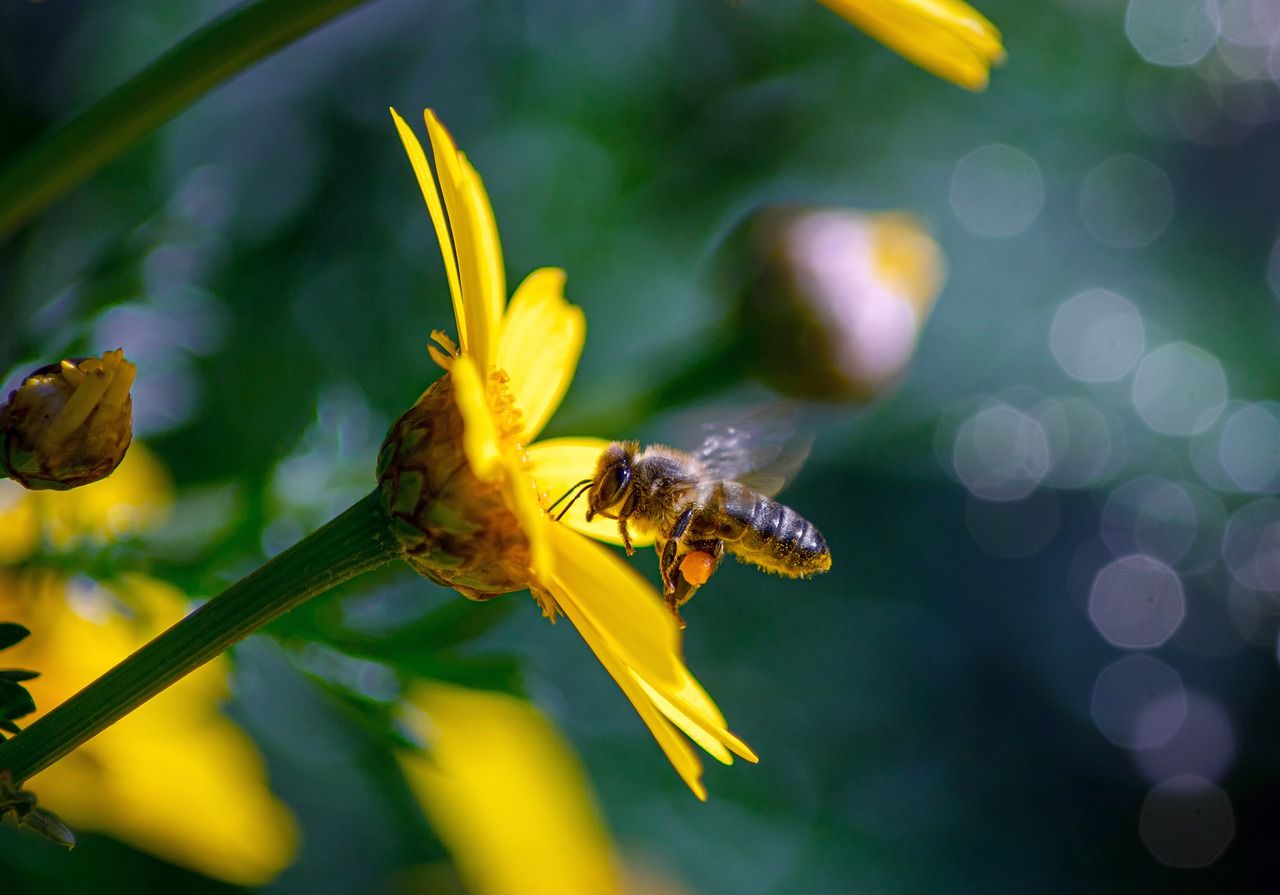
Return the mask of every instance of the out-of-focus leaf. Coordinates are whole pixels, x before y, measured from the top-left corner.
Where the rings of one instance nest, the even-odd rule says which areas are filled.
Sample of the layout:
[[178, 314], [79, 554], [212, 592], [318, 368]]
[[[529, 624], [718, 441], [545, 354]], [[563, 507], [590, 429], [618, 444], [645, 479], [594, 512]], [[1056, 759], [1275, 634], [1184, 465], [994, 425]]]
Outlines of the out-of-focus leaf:
[[[19, 682], [29, 680], [39, 676], [37, 672], [18, 669], [0, 670], [0, 730], [12, 734], [17, 734], [21, 730], [14, 721], [35, 711], [34, 699]], [[20, 642], [31, 634], [27, 628], [17, 623], [3, 622], [0, 626], [0, 650], [6, 649]], [[5, 738], [0, 734], [0, 741]]]
[[7, 681], [18, 682], [30, 680], [39, 677], [39, 673], [27, 670], [15, 669], [9, 669], [5, 670], [0, 670], [0, 681]]
[[0, 622], [0, 650], [6, 649], [14, 645], [27, 637], [30, 633], [28, 629], [21, 625], [9, 622]]
[[0, 726], [12, 733], [17, 733], [17, 728], [12, 722], [35, 711], [35, 705], [31, 696], [24, 688], [17, 684], [2, 682], [0, 686]]

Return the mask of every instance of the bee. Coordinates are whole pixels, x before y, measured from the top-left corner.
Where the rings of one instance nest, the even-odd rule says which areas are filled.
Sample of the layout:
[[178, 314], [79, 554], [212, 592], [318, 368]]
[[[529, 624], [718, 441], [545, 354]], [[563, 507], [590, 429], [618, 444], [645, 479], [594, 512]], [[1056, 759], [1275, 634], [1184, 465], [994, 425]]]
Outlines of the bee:
[[765, 571], [796, 579], [827, 571], [832, 563], [828, 545], [818, 529], [793, 509], [773, 499], [806, 460], [813, 438], [795, 433], [762, 411], [734, 423], [708, 426], [709, 433], [695, 450], [687, 452], [656, 444], [642, 448], [637, 441], [614, 441], [600, 454], [593, 476], [578, 483], [563, 496], [578, 491], [556, 518], [560, 519], [583, 492], [588, 496], [587, 520], [600, 516], [617, 520], [620, 537], [629, 555], [634, 553], [630, 529], [654, 536], [666, 604], [683, 627], [679, 610], [716, 571], [726, 552]]

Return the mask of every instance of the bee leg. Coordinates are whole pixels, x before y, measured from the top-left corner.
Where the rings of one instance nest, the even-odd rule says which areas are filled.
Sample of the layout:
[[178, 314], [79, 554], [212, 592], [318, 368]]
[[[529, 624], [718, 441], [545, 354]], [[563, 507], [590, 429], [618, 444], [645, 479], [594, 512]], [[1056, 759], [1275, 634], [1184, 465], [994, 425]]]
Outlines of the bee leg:
[[[725, 543], [719, 539], [705, 540], [690, 540], [683, 545], [672, 539], [663, 547], [664, 571], [668, 560], [671, 564], [670, 574], [675, 586], [665, 591], [664, 601], [682, 630], [686, 624], [679, 611], [718, 568], [725, 554]], [[684, 571], [684, 560], [694, 554], [704, 554], [710, 557], [710, 567], [702, 566], [699, 572], [690, 571], [695, 580], [689, 580]]]
[[679, 576], [679, 562], [683, 555], [681, 540], [686, 533], [693, 514], [693, 508], [689, 507], [678, 518], [669, 537], [661, 546], [660, 555], [660, 571], [664, 587], [664, 595], [669, 596], [675, 593]]
[[660, 551], [660, 573], [664, 588], [664, 594], [669, 604], [671, 595], [675, 594], [679, 573], [677, 555], [679, 545], [677, 539], [673, 537], [664, 542]]
[[623, 542], [624, 547], [628, 556], [634, 555], [635, 551], [630, 538], [626, 518], [621, 516], [618, 521], [618, 525], [620, 536]]

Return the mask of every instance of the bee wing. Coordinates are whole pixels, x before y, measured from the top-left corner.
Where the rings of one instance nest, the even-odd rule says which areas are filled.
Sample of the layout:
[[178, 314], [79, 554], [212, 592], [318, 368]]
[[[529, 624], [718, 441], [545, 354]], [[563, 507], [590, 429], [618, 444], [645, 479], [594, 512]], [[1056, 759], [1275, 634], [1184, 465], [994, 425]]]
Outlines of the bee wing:
[[705, 437], [701, 444], [690, 453], [703, 464], [708, 476], [714, 479], [737, 481], [766, 496], [775, 496], [797, 474], [808, 456], [814, 439], [812, 432], [800, 426], [797, 412], [789, 407], [769, 405], [734, 420], [704, 425]]

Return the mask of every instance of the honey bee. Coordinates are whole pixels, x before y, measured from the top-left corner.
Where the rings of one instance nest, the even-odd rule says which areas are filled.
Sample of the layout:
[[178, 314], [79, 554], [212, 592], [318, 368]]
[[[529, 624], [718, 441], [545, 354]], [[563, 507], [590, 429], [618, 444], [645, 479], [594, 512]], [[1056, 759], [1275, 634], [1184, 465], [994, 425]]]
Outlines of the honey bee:
[[588, 495], [587, 521], [598, 515], [618, 520], [619, 533], [628, 554], [634, 554], [629, 528], [654, 536], [666, 603], [683, 627], [679, 610], [717, 569], [726, 552], [765, 571], [795, 578], [827, 571], [832, 563], [827, 543], [817, 528], [789, 507], [772, 499], [805, 461], [813, 440], [773, 421], [768, 412], [758, 412], [739, 422], [706, 427], [711, 431], [695, 450], [687, 452], [659, 445], [640, 446], [637, 441], [615, 441], [601, 453], [593, 476], [575, 485], [565, 496], [578, 491], [556, 518], [560, 519], [583, 492]]

